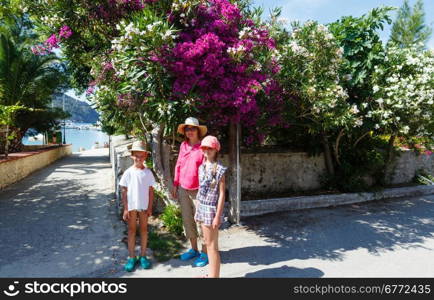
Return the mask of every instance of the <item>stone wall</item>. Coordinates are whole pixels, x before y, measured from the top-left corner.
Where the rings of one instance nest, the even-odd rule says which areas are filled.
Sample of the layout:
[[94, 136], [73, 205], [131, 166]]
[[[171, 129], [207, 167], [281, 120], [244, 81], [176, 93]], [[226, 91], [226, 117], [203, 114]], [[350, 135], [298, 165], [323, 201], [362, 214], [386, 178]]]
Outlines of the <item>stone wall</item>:
[[[326, 174], [326, 168], [323, 155], [309, 156], [303, 152], [281, 152], [272, 153], [241, 153], [241, 160], [242, 182], [242, 194], [246, 196], [242, 200], [249, 200], [250, 195], [255, 199], [274, 198], [276, 194], [291, 192], [316, 190], [321, 188], [321, 177]], [[401, 152], [387, 173], [386, 182], [390, 184], [399, 184], [410, 183], [414, 178], [417, 171], [423, 169], [429, 173], [434, 175], [434, 155], [428, 155], [424, 154], [418, 155], [411, 151], [406, 150]], [[119, 197], [121, 195], [118, 187], [118, 183], [122, 174], [132, 163], [127, 150], [127, 145], [131, 144], [132, 140], [127, 140], [123, 137], [112, 137], [111, 148], [111, 156], [114, 174], [116, 179], [116, 190]], [[224, 165], [228, 166], [228, 158], [227, 154], [221, 154], [220, 159]]]
[[[305, 152], [282, 152], [280, 153], [241, 153], [242, 190], [242, 194], [252, 195], [257, 194], [265, 195], [268, 193], [282, 193], [290, 191], [301, 191], [314, 190], [321, 187], [320, 177], [326, 172], [326, 168], [323, 155], [309, 157]], [[228, 155], [223, 155], [221, 160], [223, 164], [228, 165]]]
[[[324, 158], [322, 154], [317, 156], [309, 156], [303, 152], [282, 152], [278, 153], [241, 153], [241, 160], [242, 184], [242, 194], [248, 196], [242, 200], [249, 200], [248, 197], [255, 195], [266, 197], [268, 193], [278, 194], [293, 191], [311, 191], [321, 188], [321, 176], [326, 175], [326, 168]], [[434, 155], [418, 154], [409, 150], [402, 150], [391, 165], [386, 173], [386, 183], [391, 185], [411, 183], [416, 175], [418, 171], [422, 170], [434, 176]], [[228, 160], [226, 155], [223, 155], [221, 160], [226, 166]]]
[[409, 150], [401, 151], [395, 162], [388, 171], [386, 181], [391, 184], [399, 184], [408, 183], [412, 181], [419, 170], [423, 170], [429, 174], [434, 175], [434, 155], [422, 154], [417, 154], [414, 152]]
[[72, 154], [72, 145], [63, 145], [63, 146], [26, 152], [10, 154], [8, 160], [0, 160], [0, 189], [2, 189], [9, 185], [14, 183], [24, 178], [33, 172], [42, 168], [65, 156]]
[[127, 147], [132, 144], [132, 140], [128, 139], [124, 136], [110, 136], [110, 159], [112, 166], [113, 175], [115, 183], [115, 194], [118, 201], [118, 205], [120, 205], [121, 197], [120, 193], [121, 193], [119, 186], [119, 182], [124, 171], [132, 165], [132, 161], [129, 155]]

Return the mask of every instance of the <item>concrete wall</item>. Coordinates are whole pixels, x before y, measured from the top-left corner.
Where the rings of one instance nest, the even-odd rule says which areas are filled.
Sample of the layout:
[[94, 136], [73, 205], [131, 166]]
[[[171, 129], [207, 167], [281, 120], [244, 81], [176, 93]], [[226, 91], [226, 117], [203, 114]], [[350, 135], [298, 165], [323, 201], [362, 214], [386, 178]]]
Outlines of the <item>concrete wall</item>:
[[31, 151], [42, 150], [46, 149], [55, 148], [59, 146], [58, 144], [50, 144], [46, 145], [24, 145], [22, 152]]
[[[313, 156], [309, 157], [306, 153], [300, 152], [287, 152], [285, 153], [242, 153], [241, 157], [242, 179], [242, 193], [249, 195], [273, 193], [279, 193], [293, 191], [309, 191], [321, 188], [321, 176], [326, 174], [326, 168], [323, 155]], [[418, 154], [409, 150], [402, 150], [386, 173], [386, 182], [389, 184], [403, 184], [412, 182], [414, 178], [419, 170], [424, 170], [429, 174], [434, 175], [434, 155]], [[221, 161], [227, 165], [227, 156], [223, 155]]]
[[[326, 171], [323, 155], [309, 157], [306, 152], [285, 152], [281, 153], [241, 153], [242, 185], [242, 194], [254, 194], [279, 193], [289, 191], [304, 191], [317, 189], [321, 187], [320, 178]], [[227, 155], [223, 155], [221, 160], [223, 164], [228, 165], [228, 159]]]
[[425, 170], [428, 174], [434, 175], [434, 155], [423, 154], [419, 154], [419, 155], [412, 151], [408, 150], [403, 150], [400, 154], [396, 159], [395, 163], [392, 166], [388, 171], [386, 181], [391, 184], [399, 184], [411, 182], [419, 170]]
[[[293, 191], [309, 191], [321, 188], [321, 176], [327, 173], [323, 155], [313, 156], [309, 156], [303, 152], [291, 152], [266, 153], [241, 153], [242, 182], [242, 194], [248, 196], [242, 200], [249, 200], [250, 195], [260, 195], [260, 198], [265, 199], [268, 193], [278, 194]], [[418, 170], [423, 169], [429, 173], [434, 175], [434, 155], [428, 155], [424, 154], [418, 155], [412, 151], [404, 150], [396, 159], [387, 173], [386, 181], [390, 184], [397, 184], [408, 183], [412, 181]], [[116, 179], [116, 188], [118, 193], [118, 183], [122, 174], [132, 163], [127, 151], [127, 145], [131, 144], [131, 140], [127, 140], [123, 137], [113, 137], [111, 145], [111, 153], [114, 175]], [[224, 154], [219, 157], [224, 165], [228, 166], [228, 156]]]
[[119, 182], [124, 171], [130, 167], [133, 163], [129, 155], [127, 147], [132, 144], [132, 140], [128, 139], [124, 136], [110, 136], [110, 159], [112, 166], [113, 175], [115, 182], [115, 193], [117, 201], [118, 206], [120, 206], [121, 198], [121, 192], [119, 186]]
[[21, 156], [11, 156], [9, 160], [0, 161], [0, 189], [1, 189], [24, 178], [33, 172], [50, 164], [62, 157], [72, 154], [72, 145], [64, 145], [64, 146], [42, 150], [36, 151], [27, 154], [25, 153]]

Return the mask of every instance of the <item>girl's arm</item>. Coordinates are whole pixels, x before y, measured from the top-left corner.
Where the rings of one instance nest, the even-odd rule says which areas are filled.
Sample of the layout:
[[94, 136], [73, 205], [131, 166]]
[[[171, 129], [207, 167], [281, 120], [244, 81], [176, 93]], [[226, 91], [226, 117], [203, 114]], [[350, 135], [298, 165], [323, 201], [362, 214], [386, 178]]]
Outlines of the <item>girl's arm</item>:
[[218, 228], [221, 224], [220, 223], [221, 217], [223, 213], [224, 208], [225, 196], [225, 176], [223, 175], [219, 183], [219, 197], [217, 206], [216, 215], [213, 221], [213, 227], [214, 229]]
[[127, 191], [127, 187], [122, 186], [122, 189], [121, 196], [124, 209], [123, 218], [126, 222], [127, 221], [129, 216], [128, 211]]
[[150, 187], [149, 188], [149, 200], [148, 207], [147, 211], [149, 217], [150, 216], [152, 215], [152, 211], [154, 198], [154, 190], [152, 186]]

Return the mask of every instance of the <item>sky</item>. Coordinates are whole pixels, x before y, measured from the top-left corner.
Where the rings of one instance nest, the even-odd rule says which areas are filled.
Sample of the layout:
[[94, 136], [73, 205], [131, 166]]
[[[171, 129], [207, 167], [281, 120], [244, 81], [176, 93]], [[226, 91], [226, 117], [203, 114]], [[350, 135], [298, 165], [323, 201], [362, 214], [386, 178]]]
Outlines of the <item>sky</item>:
[[[270, 9], [277, 7], [282, 7], [282, 12], [281, 17], [288, 19], [289, 22], [297, 20], [303, 22], [309, 20], [314, 20], [320, 23], [325, 24], [336, 21], [342, 17], [351, 15], [357, 17], [366, 13], [370, 10], [381, 5], [392, 6], [398, 8], [403, 5], [403, 0], [253, 0], [254, 6], [260, 6], [264, 8], [264, 18], [268, 18]], [[425, 16], [425, 23], [434, 27], [434, 0], [424, 0]], [[384, 41], [388, 40], [390, 33], [390, 26], [385, 26], [385, 30], [381, 33], [381, 37]], [[434, 37], [432, 35], [427, 47], [434, 49]], [[392, 12], [391, 16], [394, 21], [397, 12]], [[413, 6], [416, 0], [409, 0], [410, 5]]]
[[[403, 0], [252, 0], [254, 6], [260, 6], [264, 8], [264, 13], [263, 18], [266, 19], [269, 15], [270, 9], [277, 7], [282, 7], [282, 18], [286, 18], [290, 22], [296, 20], [303, 22], [309, 20], [314, 20], [319, 22], [325, 24], [335, 21], [344, 16], [352, 15], [357, 17], [363, 15], [373, 8], [383, 5], [388, 6], [392, 6], [397, 8], [402, 5]], [[434, 27], [434, 0], [424, 0], [424, 5], [426, 14], [425, 23]], [[390, 26], [385, 26], [385, 30], [381, 34], [382, 41], [387, 41], [390, 34]], [[83, 95], [76, 95], [72, 89], [66, 93], [73, 97], [78, 98], [83, 101], [86, 97]], [[434, 49], [434, 34], [428, 43], [428, 47]], [[410, 0], [410, 4], [412, 7], [417, 0]], [[395, 13], [394, 11], [391, 16], [394, 21]]]

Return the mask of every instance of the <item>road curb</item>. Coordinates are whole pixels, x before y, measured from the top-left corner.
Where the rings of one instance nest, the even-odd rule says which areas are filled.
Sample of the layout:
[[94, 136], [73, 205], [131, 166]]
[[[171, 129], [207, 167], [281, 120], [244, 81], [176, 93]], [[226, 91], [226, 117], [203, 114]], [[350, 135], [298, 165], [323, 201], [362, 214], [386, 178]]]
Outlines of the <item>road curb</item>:
[[266, 214], [276, 212], [314, 208], [318, 208], [342, 205], [371, 201], [406, 197], [419, 196], [434, 194], [434, 185], [423, 185], [417, 186], [395, 188], [390, 188], [377, 192], [349, 193], [293, 197], [243, 201], [241, 203], [240, 211], [241, 217], [246, 217]]

